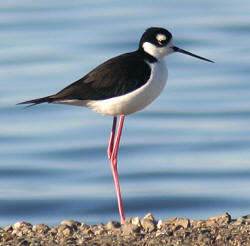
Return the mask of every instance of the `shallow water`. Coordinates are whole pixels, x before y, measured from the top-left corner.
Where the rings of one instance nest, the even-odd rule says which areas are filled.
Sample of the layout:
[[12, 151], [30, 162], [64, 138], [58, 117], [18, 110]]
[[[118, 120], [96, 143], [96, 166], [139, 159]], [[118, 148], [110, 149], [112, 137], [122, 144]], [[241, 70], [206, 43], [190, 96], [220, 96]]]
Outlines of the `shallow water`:
[[96, 223], [119, 220], [113, 182], [105, 151], [113, 118], [101, 116], [85, 108], [46, 104], [28, 108], [14, 105], [22, 101], [54, 93], [74, 81], [105, 60], [118, 54], [136, 49], [141, 34], [148, 26], [162, 26], [172, 31], [177, 46], [216, 61], [214, 65], [180, 54], [174, 54], [167, 58], [169, 75], [167, 87], [159, 98], [143, 111], [126, 118], [119, 156], [119, 173], [126, 216], [142, 216], [151, 211], [157, 219], [174, 217], [205, 218], [228, 211], [234, 217], [249, 213], [250, 201], [250, 84], [249, 75], [250, 45], [249, 41], [250, 5], [249, 1], [182, 1], [128, 1], [65, 1], [56, 2], [47, 1], [12, 0], [0, 3], [0, 173], [0, 225], [3, 226], [21, 220], [37, 223], [55, 224], [64, 219], [74, 219], [91, 223]]

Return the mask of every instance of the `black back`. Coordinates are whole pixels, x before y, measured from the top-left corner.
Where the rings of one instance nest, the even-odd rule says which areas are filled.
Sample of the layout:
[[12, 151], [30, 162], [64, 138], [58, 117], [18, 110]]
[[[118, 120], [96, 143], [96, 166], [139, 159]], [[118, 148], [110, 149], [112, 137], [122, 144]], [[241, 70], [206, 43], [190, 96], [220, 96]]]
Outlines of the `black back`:
[[89, 73], [82, 78], [65, 88], [56, 94], [50, 97], [53, 101], [68, 100], [72, 99], [87, 100], [94, 100], [107, 99], [112, 97], [119, 96], [126, 94], [140, 87], [146, 83], [150, 76], [151, 72], [150, 66], [145, 62], [145, 60], [149, 62], [156, 62], [156, 59], [149, 55], [146, 55], [138, 50], [134, 52], [124, 54], [113, 58], [105, 62], [97, 67]]
[[[173, 38], [170, 32], [163, 28], [151, 27], [146, 30], [142, 36], [139, 45], [139, 49], [134, 52], [128, 53], [112, 58], [100, 65], [83, 77], [57, 93], [53, 95], [41, 98], [31, 100], [20, 103], [21, 104], [31, 104], [29, 103], [37, 104], [46, 102], [50, 103], [58, 101], [79, 99], [80, 100], [97, 100], [106, 99], [118, 96], [124, 95], [144, 85], [150, 77], [151, 73], [150, 67], [148, 63], [152, 63], [157, 62], [157, 59], [144, 51], [142, 47], [144, 42], [149, 42], [159, 47], [164, 46]], [[165, 39], [161, 41], [157, 40], [157, 34], [162, 34], [166, 36], [166, 41]]]

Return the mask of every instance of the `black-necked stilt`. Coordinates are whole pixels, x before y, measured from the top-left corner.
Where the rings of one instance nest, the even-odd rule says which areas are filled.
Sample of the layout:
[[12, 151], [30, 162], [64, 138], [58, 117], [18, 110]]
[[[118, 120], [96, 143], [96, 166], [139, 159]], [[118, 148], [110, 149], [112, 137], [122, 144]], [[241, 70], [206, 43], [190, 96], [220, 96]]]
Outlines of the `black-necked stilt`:
[[[44, 103], [65, 104], [81, 106], [85, 106], [101, 114], [114, 116], [113, 123], [107, 152], [110, 163], [115, 185], [121, 222], [124, 223], [125, 219], [120, 191], [119, 179], [117, 169], [117, 156], [121, 134], [125, 116], [131, 114], [144, 108], [160, 95], [165, 85], [167, 78], [167, 69], [163, 58], [168, 55], [174, 52], [179, 52], [210, 62], [214, 62], [174, 46], [171, 33], [165, 29], [156, 27], [151, 27], [146, 30], [142, 36], [140, 41], [138, 50], [112, 58], [97, 67], [85, 76], [57, 93], [53, 95], [19, 103], [22, 104], [37, 104]], [[116, 133], [117, 115], [120, 118], [117, 135]]]

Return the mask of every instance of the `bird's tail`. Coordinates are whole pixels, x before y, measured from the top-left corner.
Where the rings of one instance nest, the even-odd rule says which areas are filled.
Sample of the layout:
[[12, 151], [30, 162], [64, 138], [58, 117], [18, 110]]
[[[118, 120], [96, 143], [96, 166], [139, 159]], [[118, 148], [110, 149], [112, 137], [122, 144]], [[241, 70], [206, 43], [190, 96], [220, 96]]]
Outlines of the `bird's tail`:
[[26, 104], [33, 104], [29, 106], [31, 106], [43, 103], [47, 103], [45, 102], [49, 103], [53, 102], [53, 100], [51, 96], [46, 96], [48, 97], [44, 97], [31, 100], [22, 102], [17, 104], [17, 105]]

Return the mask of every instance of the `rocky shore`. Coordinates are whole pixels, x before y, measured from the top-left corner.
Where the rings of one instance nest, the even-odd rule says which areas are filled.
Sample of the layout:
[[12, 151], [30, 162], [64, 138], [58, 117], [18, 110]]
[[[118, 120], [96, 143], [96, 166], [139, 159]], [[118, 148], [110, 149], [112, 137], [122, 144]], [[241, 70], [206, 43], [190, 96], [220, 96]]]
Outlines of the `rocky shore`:
[[126, 219], [124, 226], [117, 222], [108, 222], [105, 226], [104, 224], [94, 225], [87, 225], [78, 221], [68, 220], [62, 221], [60, 225], [50, 227], [44, 224], [32, 225], [26, 222], [18, 222], [11, 226], [11, 225], [4, 228], [0, 228], [0, 246], [42, 246], [71, 245], [98, 246], [100, 245], [109, 246], [113, 245], [118, 246], [129, 246], [136, 245], [141, 246], [145, 245], [156, 246], [160, 245], [169, 246], [176, 246], [174, 245], [186, 246], [250, 246], [250, 215], [240, 217], [236, 219], [232, 219], [228, 212], [223, 215], [212, 217], [207, 220], [191, 220], [183, 218], [174, 218], [164, 221], [162, 220], [156, 221], [152, 215], [148, 213], [142, 220], [138, 217]]

